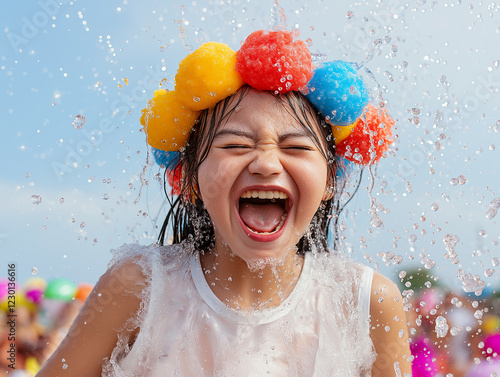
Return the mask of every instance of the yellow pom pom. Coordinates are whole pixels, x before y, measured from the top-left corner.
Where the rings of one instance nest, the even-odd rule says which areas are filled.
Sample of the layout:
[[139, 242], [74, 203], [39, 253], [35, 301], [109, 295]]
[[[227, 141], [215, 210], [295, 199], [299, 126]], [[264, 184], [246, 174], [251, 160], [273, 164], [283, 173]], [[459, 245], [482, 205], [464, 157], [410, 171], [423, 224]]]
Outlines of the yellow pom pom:
[[244, 84], [240, 74], [235, 70], [236, 58], [236, 53], [224, 43], [209, 42], [204, 44], [181, 61], [175, 79], [175, 88], [179, 102], [190, 109], [197, 111], [213, 107], [216, 103], [232, 94]]
[[141, 123], [145, 128], [149, 145], [155, 148], [166, 151], [177, 151], [186, 144], [191, 129], [194, 125], [199, 113], [188, 109], [178, 102], [175, 91], [168, 91], [161, 89], [155, 91], [153, 99], [149, 101], [147, 108], [142, 110]]
[[498, 332], [500, 329], [500, 317], [495, 315], [491, 315], [486, 318], [483, 322], [483, 331], [487, 334], [492, 334]]
[[335, 139], [335, 144], [337, 145], [342, 141], [348, 137], [356, 126], [358, 122], [358, 120], [355, 121], [355, 122], [348, 126], [332, 126], [332, 129], [333, 135]]

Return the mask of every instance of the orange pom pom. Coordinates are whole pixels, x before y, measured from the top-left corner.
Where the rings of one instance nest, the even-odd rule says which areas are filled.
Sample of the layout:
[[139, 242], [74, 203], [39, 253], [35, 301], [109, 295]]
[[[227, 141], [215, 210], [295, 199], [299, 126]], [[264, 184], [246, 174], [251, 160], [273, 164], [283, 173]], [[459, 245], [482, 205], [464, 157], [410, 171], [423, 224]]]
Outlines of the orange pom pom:
[[360, 118], [356, 121], [356, 125], [350, 134], [336, 145], [336, 153], [357, 164], [368, 165], [378, 162], [393, 141], [392, 138], [392, 127], [395, 123], [385, 109], [380, 109], [371, 104], [368, 104]]

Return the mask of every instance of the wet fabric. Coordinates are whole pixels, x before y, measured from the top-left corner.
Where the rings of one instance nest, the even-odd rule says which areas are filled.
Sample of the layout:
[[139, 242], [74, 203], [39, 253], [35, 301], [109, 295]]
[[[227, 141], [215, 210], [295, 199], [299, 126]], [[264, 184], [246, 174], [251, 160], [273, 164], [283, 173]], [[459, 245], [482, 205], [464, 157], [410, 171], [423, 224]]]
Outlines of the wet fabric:
[[128, 346], [130, 339], [122, 332], [110, 358], [104, 363], [102, 376], [110, 377], [141, 376], [161, 377], [174, 376], [271, 376], [275, 377], [288, 376], [369, 376], [375, 354], [369, 334], [369, 303], [373, 270], [334, 253], [306, 253], [303, 269], [294, 290], [280, 306], [260, 311], [237, 311], [223, 304], [211, 290], [203, 275], [198, 254], [189, 244], [170, 246], [152, 246], [126, 245], [114, 251], [109, 268], [131, 259], [140, 265], [148, 279], [142, 294], [141, 310], [126, 325], [127, 329], [141, 328], [133, 347]]

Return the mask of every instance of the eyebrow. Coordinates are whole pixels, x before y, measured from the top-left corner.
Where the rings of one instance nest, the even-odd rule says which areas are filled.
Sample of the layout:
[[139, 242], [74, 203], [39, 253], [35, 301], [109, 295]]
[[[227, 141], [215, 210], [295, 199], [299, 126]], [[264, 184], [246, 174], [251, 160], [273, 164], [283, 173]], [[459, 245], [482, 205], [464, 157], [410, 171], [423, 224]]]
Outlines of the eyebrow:
[[[223, 129], [218, 131], [214, 137], [214, 140], [225, 135], [231, 135], [236, 136], [243, 137], [250, 140], [255, 140], [255, 135], [252, 133], [239, 130], [227, 129]], [[288, 139], [295, 138], [306, 138], [311, 139], [312, 135], [305, 130], [302, 132], [290, 132], [283, 134], [279, 135], [278, 140], [280, 143]]]
[[225, 135], [229, 135], [238, 136], [246, 138], [250, 140], [254, 140], [255, 138], [253, 134], [251, 133], [239, 130], [227, 129], [223, 129], [218, 131], [214, 137], [214, 140], [220, 137]]
[[310, 133], [305, 130], [302, 132], [291, 132], [283, 134], [279, 136], [279, 142], [282, 142], [288, 139], [295, 138], [304, 138], [312, 139], [312, 135], [310, 135]]

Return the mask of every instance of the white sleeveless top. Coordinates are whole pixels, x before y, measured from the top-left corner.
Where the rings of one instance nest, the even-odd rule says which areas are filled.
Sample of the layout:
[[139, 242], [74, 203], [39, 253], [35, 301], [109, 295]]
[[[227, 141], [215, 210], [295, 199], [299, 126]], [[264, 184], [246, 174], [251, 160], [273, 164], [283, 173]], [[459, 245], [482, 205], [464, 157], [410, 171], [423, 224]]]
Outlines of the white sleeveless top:
[[222, 303], [211, 290], [203, 275], [198, 254], [189, 244], [162, 247], [158, 246], [125, 245], [113, 252], [114, 256], [108, 268], [135, 257], [148, 279], [143, 289], [141, 310], [126, 325], [126, 329], [141, 328], [134, 345], [130, 348], [128, 335], [122, 332], [110, 358], [104, 362], [102, 376], [111, 377], [139, 376], [164, 377], [176, 376], [183, 377], [269, 376], [273, 377], [298, 376], [304, 377], [349, 376], [369, 376], [375, 354], [369, 334], [369, 308], [373, 270], [355, 263], [344, 256], [329, 252], [317, 253], [306, 253], [301, 275], [289, 297], [277, 307], [260, 311], [238, 311]]

